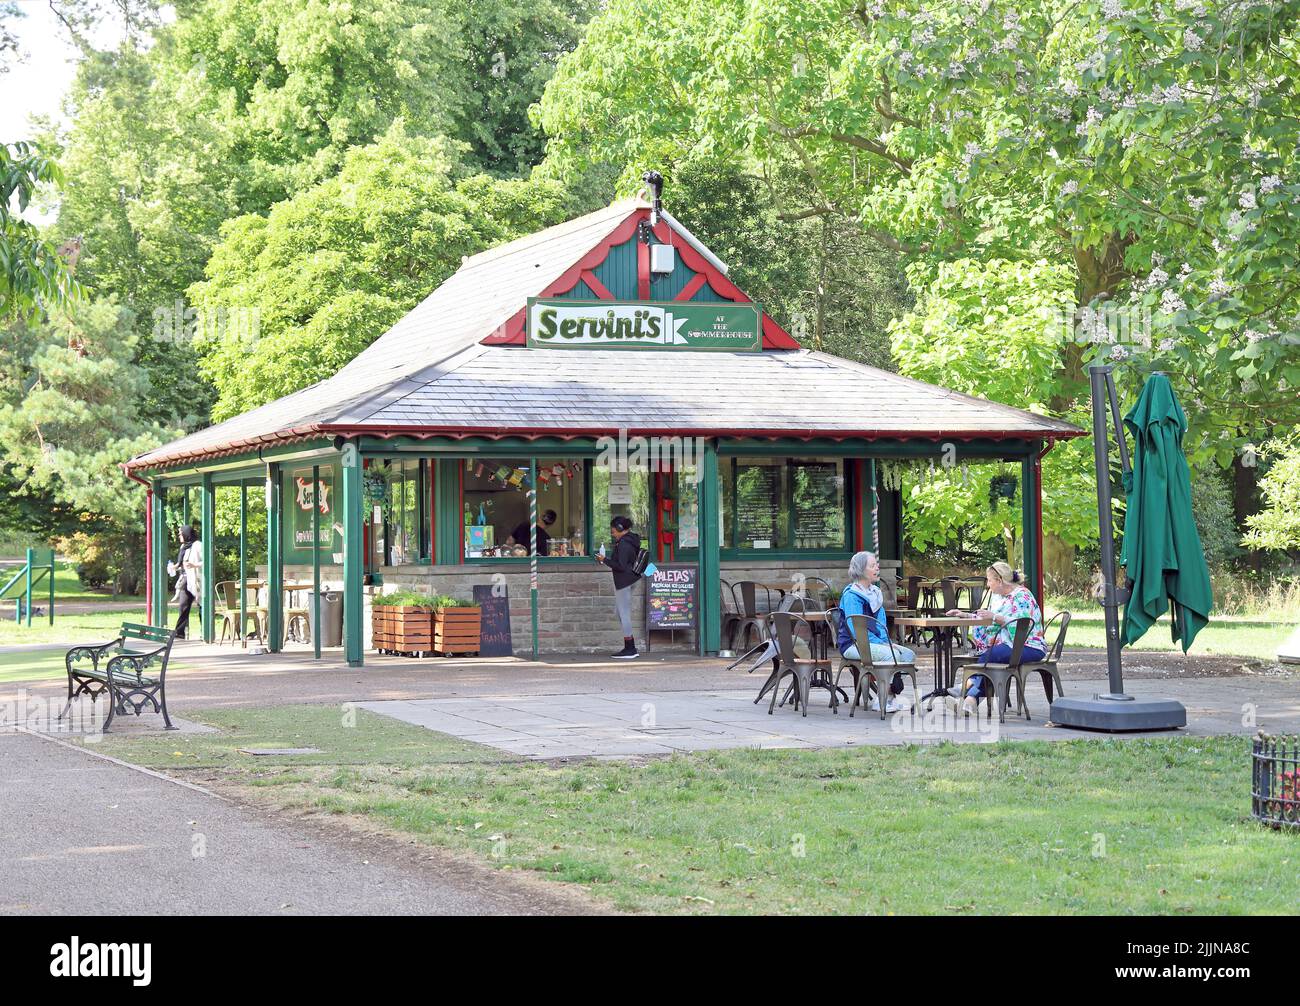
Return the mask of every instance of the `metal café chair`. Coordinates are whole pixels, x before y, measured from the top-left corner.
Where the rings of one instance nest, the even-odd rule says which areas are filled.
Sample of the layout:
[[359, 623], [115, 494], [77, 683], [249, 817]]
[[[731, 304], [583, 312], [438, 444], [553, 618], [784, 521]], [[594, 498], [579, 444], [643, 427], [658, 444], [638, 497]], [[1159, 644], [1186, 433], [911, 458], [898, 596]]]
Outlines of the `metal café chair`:
[[[1049, 706], [1053, 700], [1053, 684], [1058, 694], [1064, 695], [1064, 690], [1058, 668], [1072, 615], [1069, 611], [1061, 611], [1047, 622], [1043, 633], [1046, 639], [1053, 624], [1060, 623], [1056, 638], [1042, 660], [1019, 665], [1019, 674], [1018, 687], [1023, 693], [1024, 681], [1030, 672], [1038, 673], [1042, 681]], [[1025, 718], [1030, 719], [1026, 702], [1025, 707]]]
[[860, 655], [855, 683], [854, 699], [850, 711], [852, 718], [860, 700], [866, 705], [865, 698], [869, 679], [874, 683], [882, 720], [886, 718], [890, 683], [896, 673], [905, 675], [911, 678], [913, 703], [912, 712], [916, 711], [916, 699], [919, 693], [914, 662], [899, 662], [892, 640], [888, 640], [893, 664], [876, 666], [871, 655], [869, 630], [870, 616], [857, 613], [849, 618], [850, 630]]
[[721, 637], [726, 640], [726, 649], [730, 650], [734, 648], [736, 630], [742, 620], [741, 612], [737, 603], [733, 584], [726, 580], [720, 580], [722, 613]]
[[1017, 689], [1018, 712], [1029, 718], [1024, 699], [1023, 678], [1020, 667], [1023, 650], [1034, 620], [1026, 615], [1007, 624], [1015, 627], [1009, 660], [1005, 663], [980, 663], [968, 664], [958, 696], [964, 695], [970, 678], [984, 676], [993, 687], [993, 695], [985, 694], [984, 698], [991, 714], [993, 699], [997, 699], [1000, 722], [1005, 722], [1005, 712], [1009, 702], [1010, 682], [1015, 681]]
[[[773, 713], [781, 681], [787, 675], [794, 677], [795, 707], [806, 717], [810, 691], [816, 677], [820, 675], [831, 692], [830, 706], [834, 712], [838, 712], [838, 696], [829, 679], [830, 657], [819, 657], [816, 652], [816, 643], [812, 624], [799, 614], [791, 611], [776, 611], [768, 616], [769, 636], [776, 644], [778, 665], [774, 672], [769, 714]], [[805, 657], [796, 652], [795, 643], [799, 629], [805, 630], [810, 655]]]
[[[737, 593], [739, 612], [741, 617], [736, 628], [736, 637], [740, 644], [748, 646], [752, 631], [758, 643], [767, 639], [767, 616], [773, 609], [771, 590], [764, 585], [752, 580], [744, 580], [735, 584], [733, 590]], [[760, 610], [759, 603], [760, 595], [765, 605]]]

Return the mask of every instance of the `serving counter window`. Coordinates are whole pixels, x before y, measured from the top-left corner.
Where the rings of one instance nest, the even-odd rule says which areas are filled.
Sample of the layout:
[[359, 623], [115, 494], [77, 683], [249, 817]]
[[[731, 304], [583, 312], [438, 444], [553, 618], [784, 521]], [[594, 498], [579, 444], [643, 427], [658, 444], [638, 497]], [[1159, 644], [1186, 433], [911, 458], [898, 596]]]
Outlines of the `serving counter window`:
[[[521, 457], [505, 458], [466, 458], [462, 484], [462, 514], [464, 525], [464, 557], [468, 560], [528, 557], [530, 542], [530, 515], [529, 498], [531, 458]], [[587, 463], [579, 459], [537, 458], [538, 554], [556, 559], [587, 554]]]

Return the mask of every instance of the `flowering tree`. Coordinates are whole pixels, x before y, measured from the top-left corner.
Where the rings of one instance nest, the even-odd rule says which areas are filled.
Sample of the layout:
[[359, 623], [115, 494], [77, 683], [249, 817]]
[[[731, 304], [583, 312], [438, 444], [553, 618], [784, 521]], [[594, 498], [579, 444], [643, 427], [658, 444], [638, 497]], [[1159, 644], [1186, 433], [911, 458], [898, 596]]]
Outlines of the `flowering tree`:
[[[1297, 421], [1300, 374], [1300, 127], [1294, 83], [1300, 3], [1263, 0], [1150, 0], [970, 2], [827, 0], [685, 0], [662, 10], [627, 0], [613, 0], [575, 52], [564, 59], [539, 108], [555, 161], [579, 166], [596, 158], [643, 165], [647, 157], [669, 161], [702, 147], [769, 162], [795, 160], [808, 181], [798, 213], [850, 215], [882, 240], [916, 256], [1041, 259], [1069, 264], [1074, 282], [1073, 337], [1057, 344], [1062, 394], [1081, 381], [1085, 362], [1101, 352], [1125, 370], [1165, 369], [1184, 392], [1192, 425], [1188, 448], [1228, 464], [1239, 446]], [[1070, 409], [1070, 397], [1047, 403], [1059, 415]], [[654, 37], [655, 45], [628, 45], [629, 38]]]

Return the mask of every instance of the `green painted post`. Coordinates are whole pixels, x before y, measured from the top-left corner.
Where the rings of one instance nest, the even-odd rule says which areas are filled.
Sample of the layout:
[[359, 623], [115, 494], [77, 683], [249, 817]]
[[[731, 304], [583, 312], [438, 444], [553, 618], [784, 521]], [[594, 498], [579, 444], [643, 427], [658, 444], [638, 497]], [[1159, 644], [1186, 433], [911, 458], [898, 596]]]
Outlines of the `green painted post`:
[[238, 636], [243, 642], [247, 624], [247, 563], [246, 558], [247, 536], [247, 484], [241, 480], [240, 487], [240, 520], [239, 575], [240, 584], [239, 591], [239, 627]]
[[202, 551], [203, 573], [201, 588], [201, 626], [204, 643], [211, 644], [215, 638], [215, 540], [215, 488], [210, 473], [204, 473], [201, 488]]
[[701, 628], [697, 633], [701, 654], [716, 654], [721, 647], [720, 549], [721, 551], [717, 444], [712, 440], [705, 440], [701, 463], [701, 477], [698, 500], [700, 532], [699, 563], [699, 586], [700, 594], [699, 615]]
[[32, 566], [34, 559], [34, 549], [28, 547], [26, 555], [25, 591], [26, 621], [27, 626], [30, 627], [32, 617], [31, 613], [32, 603]]
[[345, 656], [348, 666], [361, 667], [364, 661], [363, 610], [363, 585], [364, 567], [362, 517], [362, 484], [363, 474], [360, 452], [355, 441], [344, 442], [342, 449], [344, 586], [344, 640]]
[[166, 626], [168, 622], [167, 602], [168, 594], [167, 555], [169, 547], [169, 537], [166, 522], [166, 489], [155, 482], [153, 494], [153, 552], [148, 561], [152, 562], [153, 574], [152, 581], [154, 594], [153, 601], [154, 622], [155, 626]]
[[55, 574], [55, 550], [51, 547], [50, 552], [49, 579], [49, 596], [48, 623], [52, 626], [54, 622], [55, 586], [54, 580]]
[[282, 633], [283, 604], [282, 527], [282, 481], [280, 465], [273, 463], [268, 466], [269, 489], [267, 510], [268, 514], [267, 601], [267, 639], [263, 641], [270, 652], [279, 652]]
[[313, 482], [313, 519], [312, 523], [313, 543], [313, 631], [314, 657], [319, 661], [321, 654], [320, 572], [319, 534], [320, 526], [320, 473], [319, 466], [313, 466], [312, 474]]
[[1040, 472], [1037, 454], [1022, 459], [1021, 465], [1022, 525], [1022, 557], [1021, 566], [1030, 589], [1038, 596], [1039, 604], [1043, 603], [1040, 561], [1040, 497], [1039, 484]]
[[463, 557], [463, 512], [460, 508], [460, 467], [464, 461], [440, 458], [434, 460], [434, 513], [435, 545], [432, 560], [434, 565], [459, 564]]

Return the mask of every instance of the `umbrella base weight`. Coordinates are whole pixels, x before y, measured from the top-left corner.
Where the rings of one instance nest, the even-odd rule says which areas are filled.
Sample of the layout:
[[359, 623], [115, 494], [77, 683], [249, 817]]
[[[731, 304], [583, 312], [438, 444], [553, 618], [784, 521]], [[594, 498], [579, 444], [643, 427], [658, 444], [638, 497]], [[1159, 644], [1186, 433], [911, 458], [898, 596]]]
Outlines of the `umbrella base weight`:
[[1184, 728], [1187, 721], [1185, 708], [1178, 701], [1163, 699], [1120, 699], [1095, 696], [1090, 699], [1061, 697], [1052, 703], [1049, 720], [1057, 726], [1108, 732], [1148, 731]]

